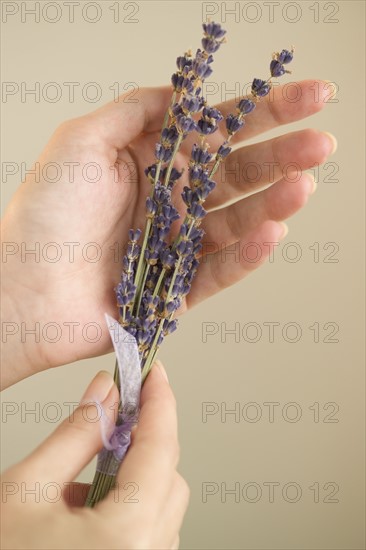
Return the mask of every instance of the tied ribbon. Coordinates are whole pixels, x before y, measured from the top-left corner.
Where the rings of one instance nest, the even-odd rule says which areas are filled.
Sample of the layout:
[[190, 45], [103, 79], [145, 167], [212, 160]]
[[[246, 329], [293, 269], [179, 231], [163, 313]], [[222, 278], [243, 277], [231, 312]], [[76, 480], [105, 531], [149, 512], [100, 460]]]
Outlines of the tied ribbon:
[[137, 423], [138, 417], [140, 399], [141, 383], [141, 369], [140, 360], [137, 343], [134, 337], [127, 332], [117, 321], [107, 314], [105, 314], [106, 323], [111, 337], [115, 352], [119, 372], [120, 388], [120, 397], [122, 408], [118, 413], [118, 419], [108, 439], [105, 432], [109, 431], [106, 422], [105, 416], [102, 415], [102, 436], [104, 447], [98, 456], [97, 470], [105, 474], [115, 476], [117, 473], [119, 466], [127, 452], [131, 441], [131, 431], [133, 426]]

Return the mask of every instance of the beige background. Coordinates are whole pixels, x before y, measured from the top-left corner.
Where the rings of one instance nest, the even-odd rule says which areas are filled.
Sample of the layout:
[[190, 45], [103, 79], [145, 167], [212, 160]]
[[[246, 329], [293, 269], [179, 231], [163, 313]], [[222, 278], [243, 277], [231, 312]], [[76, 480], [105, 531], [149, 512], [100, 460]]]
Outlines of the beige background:
[[[232, 90], [237, 82], [249, 82], [254, 75], [265, 75], [271, 52], [295, 44], [294, 79], [325, 78], [338, 84], [338, 99], [316, 116], [292, 125], [291, 130], [312, 127], [335, 133], [340, 147], [331, 160], [339, 170], [333, 183], [327, 180], [333, 166], [320, 170], [318, 190], [304, 211], [289, 221], [289, 234], [276, 253], [274, 260], [246, 280], [200, 306], [182, 319], [179, 332], [167, 341], [161, 354], [178, 401], [182, 455], [180, 469], [191, 487], [191, 503], [181, 535], [182, 549], [364, 549], [364, 484], [363, 461], [364, 442], [363, 305], [364, 135], [364, 1], [342, 1], [334, 2], [280, 2], [270, 23], [268, 2], [237, 2], [241, 12], [239, 20], [227, 15], [228, 43], [217, 56], [213, 81]], [[2, 102], [2, 161], [32, 164], [56, 126], [64, 120], [87, 112], [114, 97], [109, 87], [118, 80], [121, 92], [126, 84], [155, 85], [168, 82], [177, 54], [198, 44], [203, 5], [196, 1], [120, 3], [120, 17], [137, 21], [113, 23], [112, 1], [98, 2], [103, 15], [95, 25], [82, 20], [80, 8], [75, 10], [75, 23], [68, 23], [66, 7], [59, 1], [63, 15], [58, 23], [21, 21], [19, 13], [2, 26], [2, 80], [31, 84], [59, 82], [64, 93], [57, 103], [21, 99], [19, 93]], [[2, 469], [19, 460], [54, 428], [47, 403], [57, 402], [66, 417], [65, 401], [77, 401], [93, 374], [103, 368], [113, 369], [112, 355], [42, 373], [3, 392], [3, 400], [34, 408], [36, 401], [45, 412], [38, 422], [30, 415], [24, 423], [19, 413], [2, 423]], [[235, 342], [231, 335], [222, 343], [219, 334], [201, 342], [203, 322], [246, 325], [249, 321], [258, 323], [263, 331], [258, 343]], [[202, 483], [226, 483], [227, 488], [252, 482], [258, 484], [263, 492], [257, 503], [235, 502], [233, 494], [221, 503], [220, 492], [202, 503]], [[231, 414], [221, 423], [219, 413], [202, 422], [202, 403], [226, 403], [232, 409], [237, 401], [247, 418], [256, 412], [245, 404], [256, 402], [263, 417], [254, 424], [243, 418], [236, 424]], [[282, 327], [291, 321], [299, 324], [303, 334], [298, 343], [287, 343], [279, 331], [271, 344], [264, 323], [274, 321]], [[98, 82], [103, 94], [98, 103], [84, 101], [79, 89], [89, 82]], [[296, 241], [302, 249], [302, 258], [295, 264], [283, 259], [284, 244]], [[297, 503], [286, 502], [281, 492], [285, 484], [295, 481], [303, 492]], [[339, 324], [338, 343], [325, 343], [324, 323]], [[2, 196], [5, 206], [20, 181], [16, 175], [3, 185]], [[339, 246], [335, 263], [326, 263], [324, 245], [331, 242]], [[295, 402], [303, 417], [297, 422], [286, 421], [281, 413], [295, 414], [286, 404]], [[81, 82], [72, 104], [69, 100], [63, 82]], [[338, 503], [322, 502], [334, 486], [328, 482], [339, 484]], [[333, 417], [339, 422], [323, 422], [333, 408], [322, 409], [328, 403], [335, 403], [339, 410]], [[279, 482], [272, 504], [269, 500], [267, 482]], [[267, 402], [277, 402], [274, 421], [269, 423]], [[314, 343], [314, 333], [308, 328], [316, 322], [320, 324], [320, 343]], [[222, 22], [224, 2], [211, 3], [218, 11], [214, 19]], [[314, 262], [314, 252], [308, 248], [317, 242], [320, 247], [320, 262]], [[319, 482], [320, 502], [314, 503], [314, 492], [308, 487]], [[313, 403], [320, 403], [320, 422], [314, 421]], [[88, 466], [81, 479], [91, 480], [94, 465]], [[284, 127], [269, 134], [282, 135]], [[253, 485], [247, 500], [254, 498]], [[300, 12], [299, 21], [291, 23]]]

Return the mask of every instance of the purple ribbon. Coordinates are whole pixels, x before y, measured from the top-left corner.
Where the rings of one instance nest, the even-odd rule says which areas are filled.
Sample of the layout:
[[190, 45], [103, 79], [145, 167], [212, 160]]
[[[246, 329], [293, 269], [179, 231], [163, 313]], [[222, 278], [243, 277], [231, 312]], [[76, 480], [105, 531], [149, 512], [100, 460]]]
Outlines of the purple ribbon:
[[97, 470], [103, 473], [116, 476], [119, 466], [127, 452], [131, 441], [131, 430], [138, 420], [141, 384], [141, 368], [139, 354], [136, 340], [122, 328], [120, 324], [109, 315], [105, 314], [108, 328], [113, 344], [119, 369], [120, 393], [122, 408], [118, 415], [118, 419], [109, 438], [107, 438], [106, 434], [108, 430], [106, 424], [106, 418], [102, 409], [102, 419], [101, 428], [104, 447], [98, 456]]

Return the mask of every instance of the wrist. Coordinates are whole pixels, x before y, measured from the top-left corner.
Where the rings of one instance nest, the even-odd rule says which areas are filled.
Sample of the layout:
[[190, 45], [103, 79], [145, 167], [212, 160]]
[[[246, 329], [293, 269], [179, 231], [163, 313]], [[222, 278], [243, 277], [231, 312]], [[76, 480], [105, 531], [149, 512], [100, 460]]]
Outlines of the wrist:
[[[29, 317], [32, 312], [32, 308], [30, 304], [27, 308], [27, 315], [25, 315], [21, 303], [26, 304], [30, 302], [23, 300], [17, 288], [13, 287], [7, 288], [2, 283], [1, 288], [1, 375], [0, 385], [1, 390], [47, 367], [42, 366], [40, 340], [37, 334], [37, 323], [33, 322]], [[8, 276], [4, 274], [3, 269], [2, 280], [7, 279]]]

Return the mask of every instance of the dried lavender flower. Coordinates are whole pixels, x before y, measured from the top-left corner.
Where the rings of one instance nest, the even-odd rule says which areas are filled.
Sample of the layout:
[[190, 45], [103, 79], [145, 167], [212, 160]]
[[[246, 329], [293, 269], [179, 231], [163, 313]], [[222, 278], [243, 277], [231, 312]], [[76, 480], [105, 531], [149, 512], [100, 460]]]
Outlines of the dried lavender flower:
[[[201, 42], [202, 48], [197, 49], [194, 56], [190, 50], [176, 59], [177, 70], [171, 77], [172, 95], [169, 107], [165, 115], [159, 141], [155, 146], [155, 162], [146, 168], [145, 174], [151, 185], [151, 191], [146, 200], [146, 224], [143, 232], [139, 229], [130, 229], [126, 252], [122, 262], [123, 269], [120, 281], [115, 289], [117, 304], [120, 315], [119, 321], [128, 333], [136, 338], [142, 371], [142, 382], [146, 378], [157, 352], [165, 337], [176, 330], [178, 321], [174, 318], [190, 288], [198, 268], [204, 232], [200, 225], [207, 213], [204, 206], [206, 200], [215, 187], [213, 177], [221, 163], [231, 152], [230, 142], [235, 134], [245, 126], [245, 117], [254, 111], [257, 102], [270, 93], [272, 85], [271, 79], [290, 72], [284, 67], [292, 61], [294, 50], [284, 50], [273, 54], [270, 64], [270, 78], [266, 80], [255, 78], [252, 83], [250, 96], [239, 99], [235, 112], [227, 115], [223, 124], [228, 134], [215, 153], [210, 152], [207, 137], [218, 131], [220, 122], [225, 118], [217, 108], [209, 106], [202, 94], [202, 86], [205, 79], [211, 76], [214, 56], [224, 41], [226, 32], [218, 23], [211, 22], [203, 24], [204, 35]], [[197, 142], [192, 147], [187, 169], [189, 186], [184, 186], [181, 196], [187, 209], [174, 242], [171, 235], [172, 226], [181, 217], [172, 202], [172, 190], [182, 175], [174, 165], [177, 152], [188, 135], [197, 132]], [[116, 428], [111, 437], [114, 449], [126, 448], [124, 425], [128, 428], [130, 420], [120, 411]], [[110, 485], [97, 472], [91, 495], [88, 499], [89, 506], [101, 499]]]

